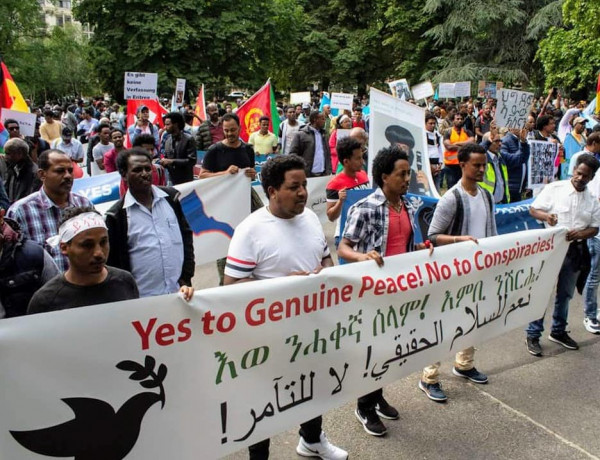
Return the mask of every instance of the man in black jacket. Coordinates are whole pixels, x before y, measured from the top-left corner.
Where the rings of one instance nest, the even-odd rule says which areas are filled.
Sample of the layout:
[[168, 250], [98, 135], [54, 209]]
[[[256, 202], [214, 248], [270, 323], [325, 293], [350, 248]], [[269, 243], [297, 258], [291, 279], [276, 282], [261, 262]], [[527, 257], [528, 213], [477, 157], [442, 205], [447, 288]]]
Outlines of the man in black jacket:
[[325, 115], [317, 111], [311, 111], [309, 118], [309, 124], [301, 127], [296, 134], [292, 141], [288, 153], [297, 155], [303, 158], [306, 164], [305, 172], [307, 177], [316, 177], [332, 174], [332, 169], [331, 156], [328, 141], [325, 136], [324, 132], [325, 120]]
[[138, 147], [120, 152], [117, 161], [117, 169], [128, 185], [128, 190], [124, 197], [109, 209], [106, 215], [106, 221], [111, 249], [107, 264], [131, 272], [138, 285], [140, 297], [159, 295], [176, 292], [181, 287], [184, 292], [190, 287], [195, 268], [193, 244], [193, 234], [184, 215], [178, 199], [178, 191], [169, 187], [152, 186], [152, 176], [151, 155], [145, 150]]
[[25, 315], [29, 302], [36, 291], [48, 281], [60, 273], [52, 257], [39, 245], [25, 237], [21, 232], [17, 222], [8, 218], [4, 219], [5, 210], [0, 209], [0, 318], [7, 318]]
[[164, 119], [166, 132], [170, 135], [165, 142], [165, 157], [159, 163], [168, 170], [172, 183], [176, 185], [181, 183], [188, 182], [193, 180], [193, 169], [196, 162], [196, 148], [195, 143], [192, 137], [183, 132], [185, 126], [185, 122], [182, 114], [177, 112], [171, 112], [166, 115]]
[[4, 147], [6, 156], [7, 168], [5, 186], [10, 203], [14, 202], [29, 195], [40, 188], [41, 184], [37, 177], [38, 166], [34, 164], [29, 155], [29, 147], [26, 141], [19, 138], [12, 138], [7, 141]]

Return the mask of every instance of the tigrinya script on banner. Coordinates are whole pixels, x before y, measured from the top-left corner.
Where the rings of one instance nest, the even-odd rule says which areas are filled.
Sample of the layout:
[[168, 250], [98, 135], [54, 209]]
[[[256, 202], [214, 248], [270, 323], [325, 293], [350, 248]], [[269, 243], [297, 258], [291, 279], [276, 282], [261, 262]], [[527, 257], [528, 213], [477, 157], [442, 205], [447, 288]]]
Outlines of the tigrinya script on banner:
[[174, 458], [183, 460], [217, 458], [269, 437], [403, 377], [435, 361], [442, 360], [467, 347], [477, 345], [542, 316], [550, 298], [567, 246], [564, 228], [527, 231], [436, 248], [431, 257], [426, 250], [388, 258], [380, 269], [373, 260], [329, 268], [316, 275], [285, 277], [199, 291], [189, 305], [175, 295], [87, 307], [0, 321], [0, 384], [0, 459], [39, 459], [37, 454], [86, 459], [92, 449], [97, 458], [157, 459]]

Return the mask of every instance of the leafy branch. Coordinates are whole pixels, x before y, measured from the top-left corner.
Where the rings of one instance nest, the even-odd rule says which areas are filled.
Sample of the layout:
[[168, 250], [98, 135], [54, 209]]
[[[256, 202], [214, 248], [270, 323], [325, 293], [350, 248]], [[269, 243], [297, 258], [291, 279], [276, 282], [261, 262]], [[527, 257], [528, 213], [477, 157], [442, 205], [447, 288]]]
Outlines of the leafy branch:
[[162, 384], [167, 374], [167, 368], [165, 364], [160, 364], [156, 372], [154, 372], [156, 361], [152, 356], [147, 355], [143, 365], [134, 361], [126, 360], [120, 362], [115, 366], [121, 370], [133, 373], [128, 377], [132, 380], [139, 381], [141, 386], [148, 389], [159, 387], [162, 406], [160, 407], [164, 407], [165, 401], [165, 394], [163, 384]]

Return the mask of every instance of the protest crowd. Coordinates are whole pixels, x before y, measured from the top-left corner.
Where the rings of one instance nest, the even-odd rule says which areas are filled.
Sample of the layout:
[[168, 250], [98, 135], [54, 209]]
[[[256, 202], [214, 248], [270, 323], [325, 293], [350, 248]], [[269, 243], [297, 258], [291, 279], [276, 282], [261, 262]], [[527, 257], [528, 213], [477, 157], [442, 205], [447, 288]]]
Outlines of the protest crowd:
[[[407, 104], [422, 106], [425, 150], [422, 163], [416, 170], [413, 161], [414, 135], [399, 125], [386, 129], [387, 146], [369, 156], [371, 118], [368, 95], [353, 99], [351, 109], [332, 108], [329, 95], [321, 94], [299, 103], [277, 101], [277, 113], [260, 117], [246, 143], [242, 138], [239, 112], [249, 102], [241, 98], [234, 104], [216, 99], [200, 109], [182, 101], [156, 117], [152, 108], [138, 103], [135, 115], [100, 98], [58, 104], [48, 101], [38, 106], [26, 101], [36, 120], [33, 136], [22, 136], [20, 122], [9, 118], [2, 123], [7, 133], [0, 162], [0, 319], [179, 292], [186, 301], [193, 297], [194, 256], [193, 235], [174, 186], [217, 176], [245, 174], [249, 181], [260, 179], [266, 202], [252, 189], [251, 213], [234, 230], [227, 257], [217, 261], [221, 286], [292, 275], [305, 276], [334, 265], [331, 249], [347, 264], [371, 260], [382, 267], [386, 257], [420, 250], [425, 259], [440, 246], [496, 236], [495, 206], [529, 200], [530, 215], [548, 227], [565, 226], [570, 245], [557, 279], [549, 340], [575, 351], [579, 345], [567, 334], [568, 305], [578, 287], [586, 305], [580, 319], [589, 333], [600, 334], [597, 300], [600, 264], [600, 174], [600, 123], [593, 125], [584, 112], [589, 102], [568, 100], [554, 89], [545, 96], [533, 99], [520, 127], [497, 126], [499, 100], [495, 94], [480, 97], [412, 99], [410, 92], [395, 94]], [[387, 402], [381, 389], [359, 397], [354, 414], [369, 435], [382, 436], [387, 432], [383, 420], [398, 420], [399, 412]], [[76, 180], [116, 172], [120, 175], [119, 200], [102, 215], [88, 198], [71, 191]], [[298, 455], [343, 460], [350, 454], [329, 442], [321, 415], [300, 425]], [[307, 206], [307, 179], [326, 176], [326, 218], [336, 223], [335, 248], [329, 247], [318, 216]], [[415, 217], [406, 193], [427, 189], [439, 199], [423, 241], [415, 236]], [[475, 349], [470, 347], [456, 353], [452, 374], [475, 384], [486, 384], [489, 378], [475, 366]], [[447, 401], [437, 362], [425, 367], [416, 385], [435, 403]], [[523, 350], [541, 358], [544, 317], [528, 324], [523, 339]], [[372, 193], [354, 203], [342, 220], [343, 205], [350, 191], [372, 189]], [[269, 458], [269, 439], [250, 446], [250, 459]], [[266, 158], [257, 177], [257, 158]]]

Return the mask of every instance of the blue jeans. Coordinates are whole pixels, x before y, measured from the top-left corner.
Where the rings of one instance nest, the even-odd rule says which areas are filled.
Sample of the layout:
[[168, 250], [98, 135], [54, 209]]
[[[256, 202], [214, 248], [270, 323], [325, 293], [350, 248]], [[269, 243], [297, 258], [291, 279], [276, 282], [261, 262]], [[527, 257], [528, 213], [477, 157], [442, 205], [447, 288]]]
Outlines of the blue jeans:
[[588, 250], [589, 248], [591, 262], [590, 267], [590, 271], [586, 281], [583, 294], [584, 302], [584, 313], [587, 318], [597, 318], [597, 293], [600, 280], [598, 271], [600, 267], [600, 239], [595, 237], [587, 240]]
[[[566, 330], [569, 305], [569, 301], [572, 299], [575, 289], [580, 269], [579, 261], [570, 255], [570, 250], [565, 257], [558, 276], [557, 287], [554, 305], [553, 319], [551, 329], [551, 333], [561, 333]], [[526, 329], [527, 337], [534, 338], [540, 338], [544, 329], [543, 322], [545, 316], [530, 323]]]

